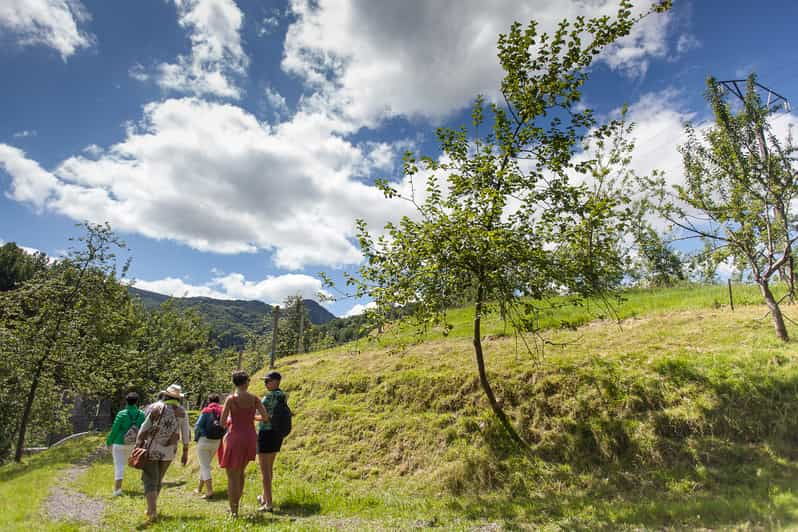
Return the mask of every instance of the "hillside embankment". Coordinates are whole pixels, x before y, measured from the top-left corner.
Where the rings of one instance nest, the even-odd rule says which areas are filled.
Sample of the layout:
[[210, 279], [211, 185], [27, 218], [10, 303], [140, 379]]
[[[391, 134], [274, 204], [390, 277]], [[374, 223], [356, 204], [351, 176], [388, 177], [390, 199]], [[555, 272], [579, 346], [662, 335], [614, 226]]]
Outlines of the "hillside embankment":
[[[777, 341], [763, 306], [745, 305], [732, 312], [724, 305], [708, 303], [702, 307], [640, 312], [619, 322], [597, 319], [579, 327], [551, 329], [544, 334], [549, 344], [531, 352], [516, 338], [496, 328], [485, 340], [486, 359], [497, 396], [534, 452], [527, 456], [513, 447], [492, 416], [478, 384], [470, 341], [456, 329], [451, 338], [435, 337], [417, 344], [383, 340], [278, 360], [295, 417], [295, 427], [278, 458], [276, 469], [276, 515], [255, 513], [259, 476], [255, 466], [250, 467], [242, 508], [245, 517], [235, 523], [225, 519], [223, 494], [208, 503], [191, 496], [197, 474], [196, 462], [169, 470], [162, 506], [165, 518], [153, 527], [158, 530], [273, 529], [641, 529], [767, 529], [798, 526], [798, 349]], [[107, 504], [103, 525], [124, 528], [142, 521], [141, 487], [134, 474], [125, 480], [126, 495]], [[107, 460], [96, 463], [73, 486], [89, 496], [108, 496], [112, 468]], [[224, 471], [214, 470], [216, 490], [225, 490]], [[798, 308], [786, 307], [787, 316], [798, 318]], [[467, 310], [459, 320], [468, 324]]]

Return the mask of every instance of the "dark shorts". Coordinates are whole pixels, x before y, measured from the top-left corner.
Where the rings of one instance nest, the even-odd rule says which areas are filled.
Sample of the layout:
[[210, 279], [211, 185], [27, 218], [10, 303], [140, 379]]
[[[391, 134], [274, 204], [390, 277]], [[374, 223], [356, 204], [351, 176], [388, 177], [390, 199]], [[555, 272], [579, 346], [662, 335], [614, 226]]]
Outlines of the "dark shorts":
[[257, 453], [274, 453], [279, 452], [282, 444], [283, 438], [277, 431], [270, 429], [260, 429], [258, 435]]

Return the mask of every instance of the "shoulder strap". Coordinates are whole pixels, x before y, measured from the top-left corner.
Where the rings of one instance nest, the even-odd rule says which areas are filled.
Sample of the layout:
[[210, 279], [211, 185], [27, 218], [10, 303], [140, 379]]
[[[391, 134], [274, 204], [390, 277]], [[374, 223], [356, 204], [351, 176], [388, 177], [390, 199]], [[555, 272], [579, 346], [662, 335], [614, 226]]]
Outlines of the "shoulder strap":
[[[160, 423], [163, 416], [163, 411], [166, 407], [166, 405], [162, 403], [160, 410], [158, 413], [158, 417], [150, 438], [147, 444], [146, 448], [148, 452], [155, 438], [159, 434]], [[153, 408], [153, 413], [158, 409]]]

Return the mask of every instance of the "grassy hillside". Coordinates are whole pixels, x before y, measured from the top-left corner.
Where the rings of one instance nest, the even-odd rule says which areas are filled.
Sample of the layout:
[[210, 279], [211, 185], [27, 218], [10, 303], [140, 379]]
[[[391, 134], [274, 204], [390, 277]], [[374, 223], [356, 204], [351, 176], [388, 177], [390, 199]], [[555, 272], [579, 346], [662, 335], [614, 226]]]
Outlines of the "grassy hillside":
[[[153, 530], [249, 530], [268, 526], [275, 529], [544, 529], [553, 530], [694, 529], [766, 529], [798, 527], [798, 363], [794, 342], [784, 345], [776, 340], [763, 306], [755, 305], [755, 292], [736, 288], [737, 310], [727, 308], [725, 287], [630, 293], [618, 310], [624, 321], [591, 320], [591, 310], [561, 308], [542, 317], [552, 325], [546, 337], [559, 345], [530, 355], [494, 321], [487, 332], [486, 355], [497, 395], [535, 451], [533, 457], [517, 454], [493, 420], [478, 385], [468, 335], [469, 311], [454, 311], [452, 336], [443, 340], [435, 330], [424, 343], [406, 344], [410, 330], [400, 327], [377, 342], [306, 355], [278, 360], [296, 417], [294, 429], [276, 463], [276, 502], [280, 511], [274, 515], [255, 514], [258, 473], [254, 465], [250, 467], [240, 521], [227, 521], [223, 496], [207, 503], [191, 496], [197, 474], [196, 463], [171, 468], [163, 498], [164, 518]], [[108, 501], [104, 525], [128, 529], [143, 520], [140, 482], [131, 475], [124, 484], [129, 496]], [[86, 494], [107, 498], [112, 471], [108, 459], [95, 464], [75, 485]], [[225, 489], [224, 474], [215, 472], [216, 489]], [[798, 320], [798, 307], [785, 307], [787, 316]]]

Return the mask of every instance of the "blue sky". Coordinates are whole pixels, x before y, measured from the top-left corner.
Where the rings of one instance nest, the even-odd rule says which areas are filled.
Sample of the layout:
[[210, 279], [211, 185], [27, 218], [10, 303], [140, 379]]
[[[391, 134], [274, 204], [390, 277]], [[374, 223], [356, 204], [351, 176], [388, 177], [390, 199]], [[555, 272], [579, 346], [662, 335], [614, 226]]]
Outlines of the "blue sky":
[[[56, 255], [67, 247], [79, 221], [110, 222], [129, 244], [133, 258], [131, 273], [139, 286], [164, 293], [250, 299], [275, 303], [298, 291], [311, 298], [320, 287], [319, 270], [338, 278], [360, 259], [352, 237], [355, 218], [365, 218], [374, 228], [409, 212], [404, 205], [384, 201], [372, 185], [375, 178], [386, 177], [404, 186], [398, 159], [407, 148], [435, 156], [434, 127], [465, 122], [470, 101], [478, 92], [494, 98], [501, 75], [495, 57], [495, 38], [515, 20], [537, 19], [548, 30], [562, 17], [611, 13], [616, 1], [516, 0], [355, 1], [343, 0], [145, 0], [109, 2], [105, 0], [1, 0], [0, 9], [0, 238]], [[674, 9], [666, 15], [649, 18], [595, 64], [585, 102], [603, 115], [629, 103], [639, 145], [633, 166], [641, 173], [661, 167], [675, 183], [680, 177], [678, 145], [684, 121], [705, 121], [704, 82], [709, 74], [725, 80], [757, 72], [761, 81], [789, 98], [798, 93], [794, 29], [798, 3], [786, 0], [762, 3], [745, 0], [674, 0]], [[345, 314], [364, 301], [341, 300], [329, 306], [337, 315]]]

